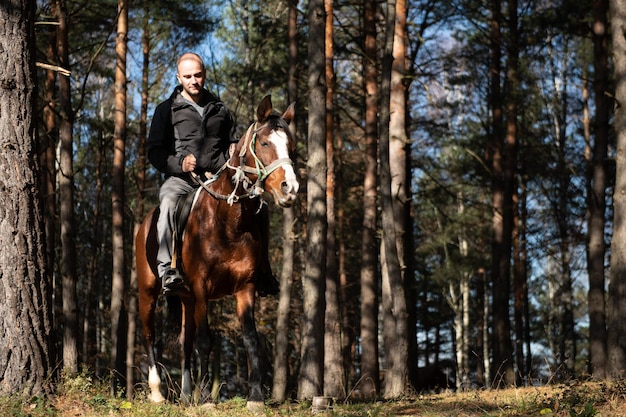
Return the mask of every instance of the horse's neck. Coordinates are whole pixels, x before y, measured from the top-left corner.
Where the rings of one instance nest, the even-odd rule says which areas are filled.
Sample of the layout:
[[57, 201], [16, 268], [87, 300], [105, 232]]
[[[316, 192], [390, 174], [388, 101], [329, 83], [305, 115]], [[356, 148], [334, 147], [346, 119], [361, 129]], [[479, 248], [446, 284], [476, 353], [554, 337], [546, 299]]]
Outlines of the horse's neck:
[[[235, 184], [234, 175], [236, 171], [231, 169], [227, 169], [209, 186], [215, 195], [209, 195], [212, 193], [201, 191], [205, 194], [202, 199], [208, 199], [199, 201], [200, 204], [212, 204], [213, 201], [221, 203], [215, 207], [228, 208], [228, 210], [219, 210], [214, 214], [217, 216], [228, 216], [254, 210], [258, 203], [257, 198], [251, 199], [249, 198], [241, 183]], [[234, 197], [230, 202], [229, 197]]]

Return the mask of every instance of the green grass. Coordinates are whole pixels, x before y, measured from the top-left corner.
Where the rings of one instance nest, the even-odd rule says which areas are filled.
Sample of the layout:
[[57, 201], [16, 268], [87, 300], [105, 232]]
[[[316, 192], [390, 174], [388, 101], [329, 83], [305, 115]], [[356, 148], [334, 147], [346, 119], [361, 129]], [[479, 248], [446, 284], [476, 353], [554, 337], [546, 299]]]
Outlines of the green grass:
[[310, 402], [293, 402], [266, 405], [263, 411], [253, 414], [246, 409], [246, 401], [242, 398], [236, 398], [209, 406], [185, 406], [174, 403], [156, 405], [149, 402], [141, 389], [132, 401], [110, 395], [108, 384], [95, 382], [85, 375], [74, 378], [65, 380], [56, 387], [56, 393], [48, 398], [26, 398], [18, 396], [0, 397], [0, 416], [23, 417], [109, 417], [113, 416], [146, 417], [241, 417], [256, 416], [277, 417], [282, 416], [301, 417], [313, 415], [323, 417], [380, 417], [403, 416], [438, 417], [588, 417], [597, 416], [626, 417], [626, 383], [622, 381], [607, 383], [575, 382], [571, 384], [542, 387], [514, 388], [503, 390], [483, 390], [470, 392], [421, 395], [396, 401], [381, 401], [373, 403], [337, 402], [330, 411], [312, 414]]

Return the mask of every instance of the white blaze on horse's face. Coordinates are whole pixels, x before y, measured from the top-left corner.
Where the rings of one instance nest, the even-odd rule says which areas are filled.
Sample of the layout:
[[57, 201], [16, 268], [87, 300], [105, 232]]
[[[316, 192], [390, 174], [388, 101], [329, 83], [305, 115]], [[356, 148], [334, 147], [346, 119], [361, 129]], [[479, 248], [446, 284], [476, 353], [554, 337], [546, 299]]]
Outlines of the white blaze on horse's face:
[[[274, 197], [284, 202], [277, 201], [281, 205], [291, 205], [295, 199], [299, 188], [299, 184], [292, 164], [282, 164], [279, 169], [282, 169], [284, 173], [284, 179], [281, 185], [283, 195], [281, 200], [275, 193]], [[273, 144], [277, 154], [277, 159], [289, 159], [290, 157], [288, 147], [289, 143], [287, 133], [283, 131], [279, 131], [273, 130], [269, 137], [269, 142]]]

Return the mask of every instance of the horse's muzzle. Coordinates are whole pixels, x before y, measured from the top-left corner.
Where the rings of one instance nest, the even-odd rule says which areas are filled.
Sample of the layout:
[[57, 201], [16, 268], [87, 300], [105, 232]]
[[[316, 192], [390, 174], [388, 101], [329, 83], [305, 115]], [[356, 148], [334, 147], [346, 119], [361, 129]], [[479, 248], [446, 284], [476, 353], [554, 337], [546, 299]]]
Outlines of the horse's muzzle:
[[273, 198], [275, 204], [282, 208], [286, 208], [290, 207], [294, 204], [296, 200], [297, 194], [296, 192], [286, 193], [288, 194], [276, 192], [278, 190], [272, 190], [271, 194]]

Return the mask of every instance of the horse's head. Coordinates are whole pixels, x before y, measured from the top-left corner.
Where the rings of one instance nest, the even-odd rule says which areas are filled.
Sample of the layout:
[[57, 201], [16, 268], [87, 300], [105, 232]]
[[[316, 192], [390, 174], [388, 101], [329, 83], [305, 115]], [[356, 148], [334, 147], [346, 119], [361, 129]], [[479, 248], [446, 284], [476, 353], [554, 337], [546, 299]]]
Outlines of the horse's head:
[[246, 172], [257, 177], [256, 182], [262, 189], [264, 199], [272, 201], [282, 207], [290, 207], [295, 201], [299, 186], [294, 168], [294, 162], [292, 158], [295, 150], [295, 142], [288, 125], [294, 117], [294, 104], [290, 105], [282, 115], [273, 113], [271, 99], [268, 94], [261, 102], [257, 110], [257, 121], [248, 130], [245, 135], [240, 141], [241, 147], [238, 155]]

